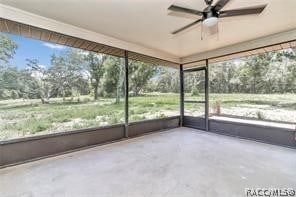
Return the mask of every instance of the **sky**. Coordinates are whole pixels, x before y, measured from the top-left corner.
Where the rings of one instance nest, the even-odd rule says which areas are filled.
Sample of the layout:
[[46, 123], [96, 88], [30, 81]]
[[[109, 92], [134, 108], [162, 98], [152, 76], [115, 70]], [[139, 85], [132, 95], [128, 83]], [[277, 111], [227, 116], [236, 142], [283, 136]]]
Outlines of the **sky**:
[[18, 47], [14, 56], [12, 60], [11, 58], [10, 64], [15, 67], [20, 68], [25, 68], [26, 66], [26, 59], [35, 59], [39, 60], [39, 64], [44, 66], [48, 68], [50, 65], [50, 59], [52, 54], [57, 54], [63, 51], [68, 48], [65, 46], [59, 45], [41, 41], [10, 34], [4, 33], [0, 33], [8, 37], [16, 43]]

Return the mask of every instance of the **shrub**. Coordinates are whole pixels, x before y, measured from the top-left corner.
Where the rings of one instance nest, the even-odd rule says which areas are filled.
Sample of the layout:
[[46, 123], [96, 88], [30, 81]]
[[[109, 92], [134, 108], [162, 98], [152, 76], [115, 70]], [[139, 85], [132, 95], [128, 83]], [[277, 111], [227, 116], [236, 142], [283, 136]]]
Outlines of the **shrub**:
[[83, 101], [85, 103], [90, 102], [92, 100], [89, 98], [84, 98]]
[[116, 114], [111, 114], [110, 117], [109, 123], [112, 124], [117, 124], [119, 122], [118, 118]]
[[199, 89], [198, 91], [197, 87], [192, 87], [191, 92], [191, 96], [199, 96]]
[[256, 114], [258, 120], [264, 120], [265, 118], [264, 113], [260, 111], [257, 111]]

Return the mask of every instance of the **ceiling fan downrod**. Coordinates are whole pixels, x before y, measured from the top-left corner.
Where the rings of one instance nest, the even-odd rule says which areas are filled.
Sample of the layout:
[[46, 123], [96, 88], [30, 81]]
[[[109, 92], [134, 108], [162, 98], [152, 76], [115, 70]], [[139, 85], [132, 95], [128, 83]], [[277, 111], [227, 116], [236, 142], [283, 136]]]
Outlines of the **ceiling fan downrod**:
[[205, 0], [206, 4], [209, 6], [211, 6], [213, 1], [214, 0]]

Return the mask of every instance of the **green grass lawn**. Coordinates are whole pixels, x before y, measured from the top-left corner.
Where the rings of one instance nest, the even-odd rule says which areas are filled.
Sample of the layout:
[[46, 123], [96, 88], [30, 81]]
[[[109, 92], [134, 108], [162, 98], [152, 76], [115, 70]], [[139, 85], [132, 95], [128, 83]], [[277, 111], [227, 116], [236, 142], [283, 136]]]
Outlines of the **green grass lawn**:
[[[35, 135], [74, 130], [84, 128], [115, 124], [124, 122], [124, 103], [123, 98], [119, 103], [115, 103], [115, 99], [109, 98], [102, 98], [97, 101], [93, 101], [89, 96], [82, 96], [79, 98], [67, 98], [65, 102], [60, 98], [51, 99], [49, 104], [41, 104], [40, 100], [36, 99], [26, 100], [21, 99], [0, 101], [0, 140], [4, 140], [26, 136]], [[216, 113], [218, 102], [220, 106], [221, 115], [232, 115], [240, 117], [258, 118], [270, 120], [292, 122], [296, 122], [296, 98], [295, 94], [286, 94], [282, 95], [278, 94], [270, 95], [236, 94], [210, 94], [210, 113]], [[129, 107], [130, 121], [158, 118], [177, 115], [179, 114], [179, 95], [168, 93], [156, 93], [152, 94], [148, 94], [137, 97], [129, 97]], [[204, 106], [201, 104], [185, 104], [185, 110], [188, 115], [197, 116], [203, 114]], [[202, 95], [194, 97], [186, 95], [186, 99], [195, 100], [204, 100]]]

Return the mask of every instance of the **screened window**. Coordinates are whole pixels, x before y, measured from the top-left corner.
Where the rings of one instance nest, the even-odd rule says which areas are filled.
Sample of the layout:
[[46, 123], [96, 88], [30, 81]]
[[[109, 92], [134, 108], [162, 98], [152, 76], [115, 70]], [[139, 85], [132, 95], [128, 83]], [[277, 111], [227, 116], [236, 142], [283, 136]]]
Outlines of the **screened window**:
[[130, 60], [129, 65], [129, 117], [130, 121], [136, 121], [149, 119], [162, 118], [179, 115], [179, 84], [179, 70], [176, 69], [148, 64], [143, 62]]
[[213, 64], [209, 66], [210, 88], [210, 116], [229, 117], [279, 122], [296, 123], [296, 48], [270, 52], [257, 55]]
[[78, 129], [110, 125], [124, 122], [124, 62], [122, 58], [95, 53], [87, 51], [35, 40], [13, 35], [1, 33], [0, 36], [0, 140], [4, 140], [28, 136], [75, 130]]

